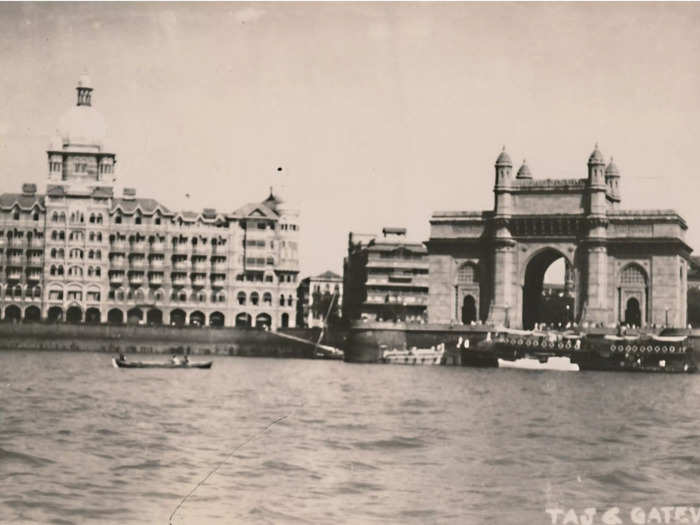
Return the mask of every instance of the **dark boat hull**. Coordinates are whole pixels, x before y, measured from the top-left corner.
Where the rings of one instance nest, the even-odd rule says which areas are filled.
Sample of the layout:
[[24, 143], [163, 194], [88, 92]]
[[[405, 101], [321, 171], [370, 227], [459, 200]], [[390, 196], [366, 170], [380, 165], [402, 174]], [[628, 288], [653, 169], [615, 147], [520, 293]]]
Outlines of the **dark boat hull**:
[[[470, 339], [472, 348], [478, 341], [484, 340], [489, 329], [483, 326], [398, 323], [390, 322], [366, 322], [358, 321], [351, 324], [344, 350], [344, 358], [346, 362], [369, 363], [382, 363], [383, 350], [410, 348], [425, 348], [444, 344], [450, 353], [466, 339]], [[495, 366], [496, 361], [487, 353], [473, 352], [467, 356], [463, 355], [462, 360], [466, 359], [473, 366]]]
[[204, 362], [193, 362], [185, 364], [162, 363], [154, 362], [134, 362], [124, 361], [117, 359], [113, 359], [114, 366], [121, 368], [145, 368], [156, 369], [154, 368], [163, 369], [163, 368], [170, 369], [210, 369], [212, 365], [212, 361]]

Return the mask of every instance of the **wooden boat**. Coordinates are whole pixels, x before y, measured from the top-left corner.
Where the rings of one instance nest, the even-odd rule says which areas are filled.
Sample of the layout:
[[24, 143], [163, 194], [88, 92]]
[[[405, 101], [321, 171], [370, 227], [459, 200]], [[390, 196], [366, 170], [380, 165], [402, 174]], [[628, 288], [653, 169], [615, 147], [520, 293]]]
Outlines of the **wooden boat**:
[[390, 350], [385, 350], [382, 355], [382, 362], [390, 364], [423, 365], [441, 365], [445, 352], [445, 344], [438, 344], [440, 345], [425, 349], [411, 348], [413, 349], [401, 350], [396, 349]]
[[210, 369], [212, 365], [212, 361], [202, 362], [194, 362], [190, 361], [186, 363], [182, 362], [178, 363], [168, 362], [136, 361], [128, 361], [117, 358], [113, 358], [112, 361], [114, 367], [121, 368], [151, 368], [196, 369]]

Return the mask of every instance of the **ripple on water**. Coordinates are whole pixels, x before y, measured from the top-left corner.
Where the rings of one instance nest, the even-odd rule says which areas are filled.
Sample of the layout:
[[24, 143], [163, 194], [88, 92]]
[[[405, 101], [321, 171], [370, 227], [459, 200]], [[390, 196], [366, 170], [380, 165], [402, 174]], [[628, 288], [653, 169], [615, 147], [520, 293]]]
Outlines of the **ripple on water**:
[[397, 449], [420, 448], [425, 446], [425, 442], [416, 437], [394, 436], [393, 438], [368, 441], [363, 441], [355, 442], [354, 444], [356, 448], [365, 449]]

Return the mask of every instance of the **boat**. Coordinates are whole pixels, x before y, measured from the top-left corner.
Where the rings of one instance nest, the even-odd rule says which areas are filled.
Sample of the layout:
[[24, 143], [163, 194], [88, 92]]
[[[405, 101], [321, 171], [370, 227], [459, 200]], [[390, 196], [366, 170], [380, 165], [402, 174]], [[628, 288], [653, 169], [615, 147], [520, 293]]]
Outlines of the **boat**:
[[199, 362], [190, 361], [186, 363], [182, 362], [177, 363], [169, 362], [139, 361], [129, 361], [117, 358], [113, 358], [112, 361], [114, 367], [121, 368], [152, 368], [185, 369], [210, 369], [212, 365], [213, 361]]
[[697, 371], [697, 366], [694, 349], [688, 344], [687, 336], [666, 336], [646, 335], [624, 336], [606, 335], [601, 338], [588, 338], [585, 345], [580, 352], [572, 353], [572, 361], [577, 363], [582, 370], [619, 371], [665, 373], [693, 373]]
[[389, 364], [424, 365], [438, 365], [442, 364], [443, 359], [445, 352], [445, 343], [429, 348], [421, 349], [417, 348], [384, 350], [382, 354], [382, 362]]
[[528, 370], [542, 370], [565, 371], [579, 371], [579, 365], [571, 362], [570, 357], [550, 356], [537, 357], [537, 355], [528, 356], [512, 360], [502, 359], [498, 358], [498, 368], [508, 368]]

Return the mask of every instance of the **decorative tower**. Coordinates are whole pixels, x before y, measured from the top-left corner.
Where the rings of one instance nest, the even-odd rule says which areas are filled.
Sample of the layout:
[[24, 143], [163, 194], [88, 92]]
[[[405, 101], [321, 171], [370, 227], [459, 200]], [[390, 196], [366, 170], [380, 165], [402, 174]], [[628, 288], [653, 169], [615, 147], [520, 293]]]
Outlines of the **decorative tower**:
[[518, 180], [529, 180], [533, 179], [533, 177], [526, 160], [524, 159], [522, 164], [517, 173], [516, 178]]
[[621, 200], [620, 185], [620, 173], [618, 168], [611, 157], [610, 162], [606, 168], [605, 173], [605, 180], [607, 188], [607, 195], [613, 209], [616, 209], [619, 205]]
[[514, 285], [513, 278], [514, 270], [515, 244], [509, 229], [509, 224], [512, 213], [512, 197], [511, 193], [513, 188], [512, 167], [512, 162], [504, 147], [495, 162], [495, 172], [496, 177], [494, 189], [495, 198], [494, 215], [492, 226], [493, 258], [493, 284], [492, 301], [489, 313], [489, 321], [495, 324], [510, 325], [514, 312]]
[[585, 241], [585, 251], [587, 274], [584, 310], [582, 320], [591, 323], [605, 323], [609, 321], [609, 313], [607, 291], [608, 260], [606, 243], [607, 233], [607, 221], [605, 165], [603, 156], [596, 143], [595, 147], [588, 160], [588, 176], [587, 185], [589, 206], [586, 219], [587, 233]]
[[76, 104], [63, 114], [59, 122], [58, 134], [52, 141], [48, 151], [49, 169], [49, 183], [85, 187], [111, 185], [114, 180], [115, 154], [104, 151], [103, 145], [106, 129], [104, 118], [92, 105], [92, 85], [87, 75], [82, 75], [76, 88], [77, 94]]

